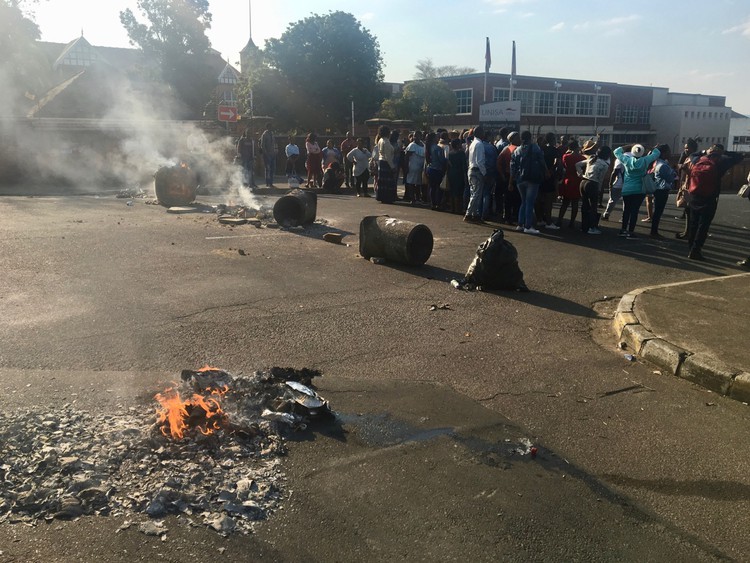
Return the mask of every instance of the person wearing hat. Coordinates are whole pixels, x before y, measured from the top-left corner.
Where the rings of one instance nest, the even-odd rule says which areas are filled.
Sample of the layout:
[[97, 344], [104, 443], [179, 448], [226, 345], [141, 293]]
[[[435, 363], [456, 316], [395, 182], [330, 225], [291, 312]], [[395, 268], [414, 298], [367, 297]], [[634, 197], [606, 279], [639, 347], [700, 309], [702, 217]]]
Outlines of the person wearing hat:
[[621, 229], [619, 236], [630, 238], [635, 238], [634, 231], [640, 208], [645, 197], [643, 190], [643, 179], [651, 164], [658, 159], [661, 153], [657, 147], [647, 154], [642, 144], [634, 144], [629, 154], [625, 152], [624, 147], [618, 147], [613, 152], [614, 156], [624, 164], [622, 195], [624, 206]]

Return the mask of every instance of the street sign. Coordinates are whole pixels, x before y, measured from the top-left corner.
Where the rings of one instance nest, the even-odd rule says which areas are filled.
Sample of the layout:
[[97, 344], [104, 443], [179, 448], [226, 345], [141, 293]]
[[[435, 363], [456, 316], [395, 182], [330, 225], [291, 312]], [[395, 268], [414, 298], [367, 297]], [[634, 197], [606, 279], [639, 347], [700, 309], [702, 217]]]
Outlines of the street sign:
[[489, 122], [518, 123], [521, 118], [521, 103], [518, 99], [514, 101], [494, 102], [480, 105], [479, 119], [480, 123]]
[[238, 119], [238, 112], [237, 108], [233, 106], [219, 105], [218, 108], [218, 120], [228, 122], [236, 122]]

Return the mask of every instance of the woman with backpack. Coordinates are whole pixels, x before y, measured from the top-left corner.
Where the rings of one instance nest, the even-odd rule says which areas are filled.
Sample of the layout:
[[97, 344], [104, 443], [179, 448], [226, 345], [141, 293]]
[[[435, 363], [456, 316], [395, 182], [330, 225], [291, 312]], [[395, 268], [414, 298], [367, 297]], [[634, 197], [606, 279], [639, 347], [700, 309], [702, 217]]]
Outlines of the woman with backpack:
[[514, 152], [511, 158], [511, 166], [510, 183], [516, 187], [521, 197], [521, 206], [519, 210], [517, 230], [529, 234], [539, 234], [534, 219], [534, 209], [539, 187], [546, 175], [547, 170], [542, 150], [536, 143], [532, 142], [532, 136], [530, 131], [524, 131], [521, 135], [521, 145]]
[[616, 158], [622, 162], [624, 169], [622, 194], [624, 205], [621, 230], [618, 236], [629, 238], [635, 238], [634, 231], [640, 209], [645, 197], [643, 189], [643, 179], [651, 163], [658, 159], [661, 153], [657, 147], [646, 156], [643, 145], [635, 143], [629, 153], [625, 153], [624, 147], [618, 147], [613, 152]]

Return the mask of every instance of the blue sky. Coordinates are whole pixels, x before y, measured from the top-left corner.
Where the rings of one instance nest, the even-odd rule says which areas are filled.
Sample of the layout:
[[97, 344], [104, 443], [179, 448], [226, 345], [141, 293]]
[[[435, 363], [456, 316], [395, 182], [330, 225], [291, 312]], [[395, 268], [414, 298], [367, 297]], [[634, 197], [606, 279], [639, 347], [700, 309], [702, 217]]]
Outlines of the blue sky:
[[[511, 42], [516, 40], [518, 74], [668, 87], [673, 91], [727, 96], [727, 105], [742, 113], [750, 114], [750, 83], [747, 72], [750, 55], [750, 0], [662, 0], [649, 9], [646, 2], [611, 2], [587, 0], [454, 0], [446, 3], [433, 0], [382, 0], [366, 2], [327, 0], [313, 4], [306, 0], [254, 0], [252, 7], [252, 37], [260, 47], [268, 37], [279, 37], [288, 25], [313, 13], [343, 10], [354, 14], [378, 39], [385, 64], [386, 81], [401, 81], [412, 78], [416, 61], [430, 57], [436, 65], [468, 66], [484, 71], [485, 36], [491, 38], [492, 72], [510, 72]], [[128, 47], [128, 38], [119, 21], [119, 10], [136, 5], [135, 0], [39, 0], [32, 8], [44, 40], [66, 42], [83, 33], [93, 45]], [[247, 43], [249, 23], [247, 0], [211, 0], [213, 23], [209, 36], [214, 47], [233, 63], [239, 61], [238, 51]]]

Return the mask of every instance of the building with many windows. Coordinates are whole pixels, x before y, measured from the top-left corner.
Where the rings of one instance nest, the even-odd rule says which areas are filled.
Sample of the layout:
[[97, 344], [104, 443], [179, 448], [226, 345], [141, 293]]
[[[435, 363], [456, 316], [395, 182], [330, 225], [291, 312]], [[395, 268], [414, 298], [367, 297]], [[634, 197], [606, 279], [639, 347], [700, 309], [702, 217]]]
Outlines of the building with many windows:
[[[670, 93], [667, 88], [545, 77], [517, 76], [511, 86], [509, 74], [477, 73], [441, 78], [456, 93], [456, 114], [433, 116], [433, 126], [459, 130], [472, 127], [480, 123], [480, 107], [486, 103], [520, 101], [520, 115], [517, 122], [506, 124], [515, 128], [528, 129], [536, 136], [552, 131], [557, 135], [567, 135], [585, 138], [601, 134], [604, 143], [614, 145], [639, 142], [648, 146], [663, 142], [674, 146], [684, 142], [687, 137], [699, 137], [702, 148], [714, 142], [727, 142], [731, 109], [725, 106], [725, 97]], [[506, 123], [489, 121], [492, 128]]]
[[729, 139], [727, 147], [728, 149], [739, 152], [750, 152], [750, 117], [744, 115], [733, 111], [730, 120], [730, 126]]

